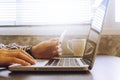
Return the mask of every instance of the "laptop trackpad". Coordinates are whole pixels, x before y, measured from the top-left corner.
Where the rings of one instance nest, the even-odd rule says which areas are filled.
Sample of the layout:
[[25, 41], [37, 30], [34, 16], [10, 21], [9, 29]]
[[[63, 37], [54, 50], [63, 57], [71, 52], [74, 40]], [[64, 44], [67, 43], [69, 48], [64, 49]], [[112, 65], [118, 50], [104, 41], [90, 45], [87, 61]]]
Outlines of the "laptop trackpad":
[[37, 59], [35, 64], [30, 66], [32, 67], [36, 67], [39, 66], [37, 67], [45, 66], [48, 62], [50, 60], [38, 59]]

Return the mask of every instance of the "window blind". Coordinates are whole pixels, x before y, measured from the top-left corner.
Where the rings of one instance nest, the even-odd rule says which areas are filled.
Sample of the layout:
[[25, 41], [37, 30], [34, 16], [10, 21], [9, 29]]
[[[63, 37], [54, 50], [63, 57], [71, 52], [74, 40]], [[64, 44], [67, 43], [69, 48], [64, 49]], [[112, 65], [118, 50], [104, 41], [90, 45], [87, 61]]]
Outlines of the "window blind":
[[0, 25], [11, 25], [15, 24], [16, 18], [16, 1], [14, 0], [0, 0]]
[[8, 0], [4, 1], [0, 0], [0, 25], [46, 25], [67, 24], [80, 24], [82, 22], [90, 21], [91, 17], [91, 0]]

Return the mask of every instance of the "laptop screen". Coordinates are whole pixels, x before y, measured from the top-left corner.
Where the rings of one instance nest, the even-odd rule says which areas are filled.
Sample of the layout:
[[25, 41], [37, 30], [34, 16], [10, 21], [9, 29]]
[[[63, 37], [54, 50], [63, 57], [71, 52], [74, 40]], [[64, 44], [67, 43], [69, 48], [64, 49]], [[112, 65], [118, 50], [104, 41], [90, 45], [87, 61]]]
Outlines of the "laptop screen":
[[103, 24], [105, 14], [108, 3], [109, 0], [103, 0], [96, 10], [95, 15], [94, 13], [93, 19], [91, 23], [91, 26], [87, 40], [85, 51], [83, 58], [90, 66], [90, 68], [92, 68], [94, 61], [97, 49], [98, 43], [99, 45], [100, 36]]

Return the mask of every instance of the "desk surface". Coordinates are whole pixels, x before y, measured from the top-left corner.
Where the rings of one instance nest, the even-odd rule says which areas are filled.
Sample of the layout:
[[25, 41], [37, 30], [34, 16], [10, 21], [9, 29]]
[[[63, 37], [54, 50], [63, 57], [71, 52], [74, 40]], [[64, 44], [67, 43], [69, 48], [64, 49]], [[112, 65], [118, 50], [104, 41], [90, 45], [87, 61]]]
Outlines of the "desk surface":
[[119, 57], [111, 56], [97, 56], [96, 59], [93, 69], [88, 72], [65, 72], [67, 73], [63, 72], [33, 72], [29, 73], [31, 72], [14, 73], [8, 70], [0, 69], [0, 80], [55, 80], [53, 79], [58, 80], [120, 80], [120, 59]]

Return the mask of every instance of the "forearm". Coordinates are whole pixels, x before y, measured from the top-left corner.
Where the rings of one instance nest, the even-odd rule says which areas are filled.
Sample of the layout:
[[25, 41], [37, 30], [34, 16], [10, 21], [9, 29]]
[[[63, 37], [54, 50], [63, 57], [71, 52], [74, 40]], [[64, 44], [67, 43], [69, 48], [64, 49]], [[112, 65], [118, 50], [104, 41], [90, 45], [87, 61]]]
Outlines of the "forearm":
[[31, 48], [32, 50], [32, 46], [30, 45], [25, 46], [19, 45], [15, 43], [11, 43], [6, 45], [2, 43], [0, 43], [0, 49], [4, 48], [5, 49], [11, 50], [16, 49], [20, 49], [24, 50], [31, 55], [32, 55]]

